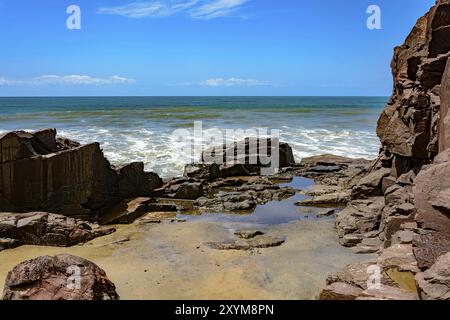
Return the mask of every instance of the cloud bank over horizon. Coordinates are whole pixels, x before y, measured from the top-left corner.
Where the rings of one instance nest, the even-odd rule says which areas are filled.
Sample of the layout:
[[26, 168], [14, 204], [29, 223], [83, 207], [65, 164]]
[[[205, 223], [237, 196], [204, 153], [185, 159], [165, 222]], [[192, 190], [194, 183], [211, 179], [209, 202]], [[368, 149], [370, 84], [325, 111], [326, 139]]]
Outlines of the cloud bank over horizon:
[[34, 78], [25, 80], [21, 80], [9, 79], [4, 77], [0, 77], [0, 86], [28, 85], [32, 85], [36, 86], [43, 85], [64, 85], [68, 86], [79, 85], [94, 85], [98, 86], [102, 85], [123, 84], [134, 84], [136, 80], [116, 75], [109, 77], [105, 78], [101, 78], [85, 75], [43, 75]]

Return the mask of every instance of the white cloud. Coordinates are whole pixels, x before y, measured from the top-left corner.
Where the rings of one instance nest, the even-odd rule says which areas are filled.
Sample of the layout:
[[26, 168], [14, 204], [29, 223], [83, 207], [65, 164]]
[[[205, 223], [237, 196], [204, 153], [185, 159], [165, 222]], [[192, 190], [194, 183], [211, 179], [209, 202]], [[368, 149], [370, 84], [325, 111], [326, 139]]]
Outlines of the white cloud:
[[197, 7], [193, 9], [190, 13], [191, 17], [201, 19], [211, 19], [228, 16], [248, 1], [249, 0], [214, 0]]
[[103, 7], [98, 9], [98, 13], [103, 14], [119, 15], [128, 18], [139, 19], [149, 17], [165, 17], [173, 15], [180, 12], [184, 12], [191, 17], [197, 19], [210, 19], [228, 16], [231, 14], [249, 0], [154, 0], [150, 1], [134, 2], [120, 6], [108, 7]]
[[8, 79], [4, 77], [0, 77], [0, 86], [12, 85], [17, 83], [18, 82], [10, 79]]
[[172, 15], [178, 12], [186, 10], [196, 5], [199, 0], [167, 0], [163, 1], [156, 1], [136, 2], [127, 4], [122, 6], [110, 7], [104, 7], [98, 9], [98, 13], [103, 14], [107, 14], [118, 15], [123, 16], [129, 18], [137, 19], [149, 17], [163, 17]]
[[37, 77], [30, 80], [11, 80], [0, 76], [0, 85], [15, 85], [19, 84], [32, 85], [99, 85], [122, 84], [131, 84], [135, 82], [133, 79], [130, 79], [116, 75], [112, 76], [108, 78], [98, 78], [90, 76], [84, 75], [67, 75], [63, 76], [55, 75], [44, 75]]
[[209, 79], [205, 81], [201, 82], [201, 85], [213, 87], [221, 87], [226, 86], [224, 87], [239, 86], [268, 86], [272, 84], [268, 81], [264, 81], [251, 79], [227, 78], [229, 79], [219, 78], [215, 78], [217, 79]]

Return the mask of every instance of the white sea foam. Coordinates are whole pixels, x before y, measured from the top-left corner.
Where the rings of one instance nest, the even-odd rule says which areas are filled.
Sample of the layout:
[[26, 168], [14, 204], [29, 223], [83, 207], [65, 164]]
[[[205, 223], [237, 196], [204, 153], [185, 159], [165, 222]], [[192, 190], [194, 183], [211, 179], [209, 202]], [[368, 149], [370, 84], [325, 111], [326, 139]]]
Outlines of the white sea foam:
[[[161, 132], [146, 129], [124, 130], [91, 127], [83, 130], [76, 130], [70, 129], [60, 130], [60, 135], [85, 143], [96, 141], [100, 142], [105, 154], [113, 164], [118, 165], [134, 161], [143, 161], [147, 170], [154, 171], [164, 177], [183, 175], [184, 166], [192, 160], [191, 155], [186, 155], [182, 151], [186, 146], [184, 142], [176, 141], [168, 129]], [[296, 160], [300, 161], [303, 157], [327, 153], [358, 158], [366, 158], [371, 159], [377, 156], [379, 145], [379, 141], [374, 133], [363, 131], [317, 129], [317, 130], [284, 127], [281, 131], [281, 140], [287, 142], [292, 146]], [[210, 128], [205, 131], [216, 130], [220, 128]], [[195, 141], [197, 145], [201, 141]], [[206, 147], [212, 146], [206, 143]], [[188, 129], [191, 133], [193, 129]]]

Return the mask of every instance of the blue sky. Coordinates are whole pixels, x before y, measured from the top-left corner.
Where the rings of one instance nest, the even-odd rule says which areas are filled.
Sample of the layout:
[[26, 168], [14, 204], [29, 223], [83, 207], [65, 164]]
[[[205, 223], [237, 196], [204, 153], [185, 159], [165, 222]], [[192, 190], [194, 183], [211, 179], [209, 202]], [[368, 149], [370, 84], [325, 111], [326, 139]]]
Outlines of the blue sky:
[[[0, 96], [145, 95], [310, 95], [332, 95], [390, 95], [392, 84], [390, 62], [394, 46], [401, 44], [418, 18], [434, 4], [434, 0], [226, 0], [69, 0], [0, 0]], [[370, 30], [366, 27], [367, 7], [374, 4], [381, 8], [382, 30]], [[66, 28], [67, 6], [77, 4], [81, 10], [81, 30], [70, 30]]]

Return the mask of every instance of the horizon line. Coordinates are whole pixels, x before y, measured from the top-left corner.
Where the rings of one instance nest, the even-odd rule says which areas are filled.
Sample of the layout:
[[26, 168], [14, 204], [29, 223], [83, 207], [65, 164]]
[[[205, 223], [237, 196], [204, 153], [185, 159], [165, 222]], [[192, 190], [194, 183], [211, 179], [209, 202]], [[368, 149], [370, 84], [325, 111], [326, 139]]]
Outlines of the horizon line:
[[220, 98], [230, 98], [239, 97], [246, 98], [244, 97], [253, 98], [264, 97], [268, 98], [273, 97], [287, 97], [320, 98], [324, 98], [329, 97], [333, 98], [344, 97], [350, 97], [354, 98], [363, 97], [372, 97], [387, 98], [391, 95], [97, 95], [78, 95], [74, 96], [68, 95], [58, 95], [50, 96], [52, 95], [33, 96], [0, 96], [0, 99], [5, 98], [135, 98], [181, 98], [211, 98], [215, 97]]

